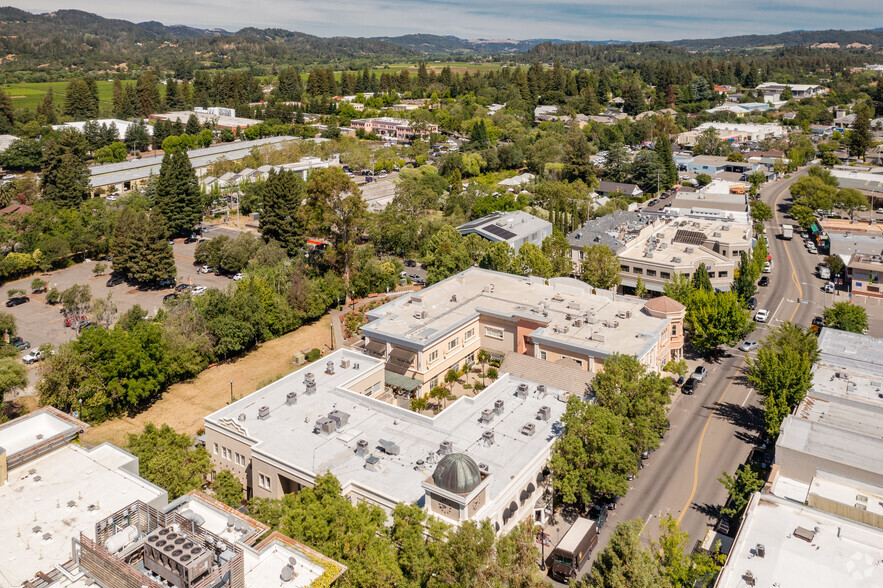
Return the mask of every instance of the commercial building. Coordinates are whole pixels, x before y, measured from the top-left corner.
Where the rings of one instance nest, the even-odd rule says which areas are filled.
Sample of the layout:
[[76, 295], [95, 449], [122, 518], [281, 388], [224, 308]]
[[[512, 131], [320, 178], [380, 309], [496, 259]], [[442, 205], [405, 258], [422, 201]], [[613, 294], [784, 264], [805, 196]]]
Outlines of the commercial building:
[[[100, 126], [114, 127], [121, 141], [125, 138], [126, 134], [131, 126], [139, 124], [135, 122], [117, 119], [100, 119], [92, 121], [80, 121], [70, 122], [58, 125], [53, 125], [52, 128], [56, 130], [67, 128], [74, 129], [83, 134], [85, 126], [90, 122], [94, 122]], [[148, 135], [153, 135], [153, 127], [149, 125], [143, 125]], [[148, 145], [144, 145], [145, 151]]]
[[719, 219], [742, 223], [750, 223], [750, 208], [748, 191], [743, 182], [731, 182], [724, 180], [714, 180], [698, 192], [679, 191], [673, 199], [667, 212], [668, 215]]
[[152, 120], [164, 120], [170, 122], [179, 122], [185, 125], [191, 116], [195, 116], [201, 125], [206, 126], [232, 130], [239, 129], [243, 129], [260, 124], [261, 120], [240, 117], [236, 117], [234, 109], [220, 108], [201, 109], [200, 108], [190, 111], [175, 111], [173, 112], [152, 114], [148, 117]]
[[850, 292], [854, 295], [861, 295], [879, 298], [883, 296], [881, 292], [880, 277], [883, 272], [883, 255], [877, 254], [853, 253], [846, 265], [846, 276], [851, 281]]
[[634, 288], [639, 277], [649, 291], [662, 292], [666, 282], [677, 274], [689, 277], [703, 264], [707, 270], [714, 288], [720, 291], [729, 291], [742, 252], [750, 252], [752, 245], [752, 229], [750, 224], [727, 221], [677, 218], [669, 222], [648, 227], [638, 236], [618, 251], [621, 273], [622, 286]]
[[572, 258], [574, 265], [574, 273], [580, 273], [583, 248], [595, 245], [604, 245], [611, 249], [614, 253], [618, 253], [627, 244], [644, 234], [654, 227], [661, 226], [664, 222], [660, 216], [630, 211], [616, 210], [610, 214], [591, 219], [567, 236], [571, 249]]
[[[90, 186], [95, 194], [100, 190], [108, 192], [126, 192], [139, 186], [151, 176], [159, 173], [163, 155], [155, 155], [123, 162], [92, 166], [90, 170]], [[254, 148], [277, 148], [297, 139], [293, 137], [281, 136], [249, 141], [238, 141], [215, 145], [207, 148], [190, 150], [187, 154], [197, 176], [205, 175], [208, 166], [222, 159], [232, 161], [241, 159], [251, 154]]]
[[521, 211], [514, 211], [510, 212], [496, 211], [476, 220], [468, 222], [456, 228], [464, 236], [471, 234], [476, 234], [492, 242], [505, 242], [517, 252], [523, 244], [530, 243], [540, 248], [544, 239], [552, 235], [552, 224], [548, 221]]
[[220, 188], [239, 185], [245, 182], [252, 182], [260, 180], [266, 180], [271, 170], [277, 173], [281, 171], [291, 171], [299, 174], [305, 181], [308, 177], [309, 173], [316, 169], [321, 169], [340, 165], [339, 158], [335, 156], [326, 160], [316, 157], [303, 157], [297, 162], [273, 166], [265, 165], [255, 169], [246, 168], [237, 173], [229, 172], [218, 178], [210, 176], [202, 176], [199, 183], [208, 190], [215, 184]]
[[330, 471], [341, 483], [342, 493], [356, 503], [365, 502], [390, 509], [401, 502], [418, 504], [428, 512], [452, 524], [489, 519], [497, 530], [504, 533], [526, 517], [542, 522], [549, 516], [546, 463], [560, 430], [567, 392], [506, 374], [474, 396], [461, 397], [435, 416], [425, 416], [387, 401], [385, 387], [385, 361], [343, 348], [206, 417], [206, 445], [217, 468], [228, 469], [241, 479], [252, 497], [278, 497], [313, 485], [317, 476]]
[[755, 90], [763, 93], [765, 102], [783, 102], [781, 95], [787, 88], [791, 90], [792, 97], [798, 100], [824, 94], [826, 90], [825, 86], [809, 84], [783, 84], [771, 82], [768, 82], [758, 85]]
[[428, 140], [431, 134], [438, 132], [438, 126], [434, 124], [426, 124], [424, 128], [418, 130], [414, 128], [410, 120], [390, 117], [379, 117], [367, 119], [355, 119], [351, 121], [351, 127], [357, 130], [361, 129], [366, 133], [374, 133], [384, 140], [402, 143], [411, 142], [415, 139]]
[[771, 138], [784, 137], [787, 133], [786, 127], [775, 124], [748, 124], [717, 122], [706, 122], [691, 130], [678, 135], [677, 143], [684, 146], [692, 146], [700, 134], [708, 128], [712, 128], [716, 130], [720, 139], [736, 143], [757, 142]]
[[640, 187], [634, 184], [601, 181], [596, 191], [597, 195], [610, 197], [615, 196], [630, 198], [640, 198], [644, 194]]
[[651, 371], [659, 372], [668, 360], [681, 355], [684, 308], [659, 310], [645, 301], [603, 290], [595, 290], [583, 282], [570, 278], [552, 278], [522, 277], [473, 267], [425, 289], [399, 298], [366, 313], [369, 323], [362, 327], [367, 353], [386, 362], [387, 381], [416, 396], [422, 396], [443, 381], [446, 372], [475, 362], [479, 349], [485, 349], [498, 354], [517, 353], [553, 362], [564, 359], [583, 370], [598, 373], [607, 357], [614, 353], [632, 354]]
[[878, 564], [883, 558], [883, 531], [800, 503], [773, 495], [756, 493], [752, 497], [726, 563], [716, 582], [717, 588], [733, 588], [749, 586], [778, 586], [782, 588], [813, 586], [836, 586], [840, 588], [866, 588], [872, 586], [883, 586], [883, 566]]
[[713, 176], [725, 172], [740, 174], [745, 174], [755, 170], [758, 166], [756, 164], [748, 162], [736, 162], [728, 161], [726, 157], [720, 156], [696, 156], [690, 155], [685, 157], [680, 155], [674, 157], [675, 162], [679, 170], [697, 174], [703, 173]]

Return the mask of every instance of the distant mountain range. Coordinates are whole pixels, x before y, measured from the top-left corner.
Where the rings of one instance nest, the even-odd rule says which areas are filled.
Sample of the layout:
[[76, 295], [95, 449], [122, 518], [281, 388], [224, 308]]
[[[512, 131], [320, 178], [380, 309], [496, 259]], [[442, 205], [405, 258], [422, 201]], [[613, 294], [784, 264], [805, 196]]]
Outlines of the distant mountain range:
[[528, 39], [524, 40], [502, 39], [464, 39], [454, 36], [443, 36], [427, 34], [412, 34], [392, 37], [380, 37], [374, 38], [426, 54], [465, 54], [490, 55], [516, 53], [523, 53], [542, 43], [562, 44], [573, 43], [579, 43], [593, 45], [628, 44], [629, 41], [606, 40], [602, 41], [577, 41], [557, 39]]

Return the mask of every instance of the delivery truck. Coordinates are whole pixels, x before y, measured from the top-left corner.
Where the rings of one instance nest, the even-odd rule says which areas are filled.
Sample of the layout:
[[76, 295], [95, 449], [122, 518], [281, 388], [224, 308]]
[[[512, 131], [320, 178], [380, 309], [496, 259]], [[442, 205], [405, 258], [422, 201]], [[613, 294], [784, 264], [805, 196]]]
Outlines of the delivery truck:
[[561, 582], [566, 583], [572, 578], [576, 577], [580, 567], [590, 555], [598, 540], [598, 534], [595, 522], [589, 519], [580, 517], [576, 521], [553, 550], [551, 556], [552, 562], [550, 574], [553, 578]]
[[827, 265], [823, 264], [818, 264], [818, 273], [820, 278], [827, 280], [831, 278], [831, 274], [830, 269]]
[[783, 239], [787, 240], [791, 240], [793, 237], [793, 227], [790, 225], [782, 225], [781, 234]]

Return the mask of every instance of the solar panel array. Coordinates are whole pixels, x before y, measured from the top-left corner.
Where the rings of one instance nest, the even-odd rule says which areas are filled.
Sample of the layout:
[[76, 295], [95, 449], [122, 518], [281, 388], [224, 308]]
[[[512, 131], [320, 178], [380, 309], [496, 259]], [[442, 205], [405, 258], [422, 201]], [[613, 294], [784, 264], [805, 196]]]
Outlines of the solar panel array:
[[483, 230], [504, 240], [508, 240], [512, 238], [518, 236], [514, 233], [494, 224], [492, 224], [487, 226], [483, 227]]
[[678, 229], [673, 239], [673, 243], [680, 243], [688, 245], [700, 245], [704, 243], [707, 238], [705, 234], [697, 231], [682, 230]]

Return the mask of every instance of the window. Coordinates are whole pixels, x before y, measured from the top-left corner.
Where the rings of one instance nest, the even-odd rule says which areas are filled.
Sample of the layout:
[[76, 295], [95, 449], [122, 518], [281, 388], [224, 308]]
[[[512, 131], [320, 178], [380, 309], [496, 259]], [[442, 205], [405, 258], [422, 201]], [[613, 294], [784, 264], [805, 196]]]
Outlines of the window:
[[468, 341], [475, 337], [475, 328], [472, 328], [465, 333], [465, 340]]
[[655, 277], [657, 272], [654, 270], [648, 269], [646, 273], [647, 276], [650, 277]]
[[740, 256], [740, 252], [738, 251], [732, 251], [732, 255], [735, 257], [739, 257]]
[[432, 350], [434, 351], [430, 352], [428, 360], [429, 364], [431, 364], [437, 360], [438, 358], [438, 350]]
[[669, 272], [661, 272], [660, 277], [663, 279], [670, 279], [670, 277], [671, 277]]
[[439, 382], [438, 377], [435, 377], [430, 380], [429, 384], [430, 390], [436, 387], [437, 387]]
[[630, 270], [629, 266], [621, 265], [621, 272], [626, 273], [628, 273]]
[[213, 444], [214, 454], [218, 454], [219, 447], [217, 443], [215, 443]]
[[678, 332], [676, 323], [672, 325], [671, 335], [673, 336], [677, 336]]
[[634, 268], [633, 269], [633, 273], [637, 275], [642, 275], [643, 273], [643, 269], [641, 268], [636, 267]]
[[578, 359], [574, 359], [574, 360], [579, 367], [582, 367], [583, 365], [583, 361]]
[[717, 273], [719, 278], [724, 278], [728, 277], [728, 272], [726, 271], [722, 271]]
[[715, 278], [715, 272], [711, 271], [708, 272], [709, 278]]
[[547, 359], [547, 352], [545, 351], [540, 351], [540, 359], [545, 360]]
[[259, 474], [259, 486], [265, 489], [270, 490], [271, 488], [270, 477], [263, 474]]
[[455, 348], [459, 346], [459, 338], [456, 338], [448, 342], [448, 346], [447, 347], [448, 351], [454, 350]]
[[504, 331], [502, 328], [490, 327], [486, 327], [485, 331], [485, 335], [488, 337], [502, 340], [504, 336]]
[[222, 457], [225, 459], [230, 460], [232, 452], [225, 447], [222, 447]]

